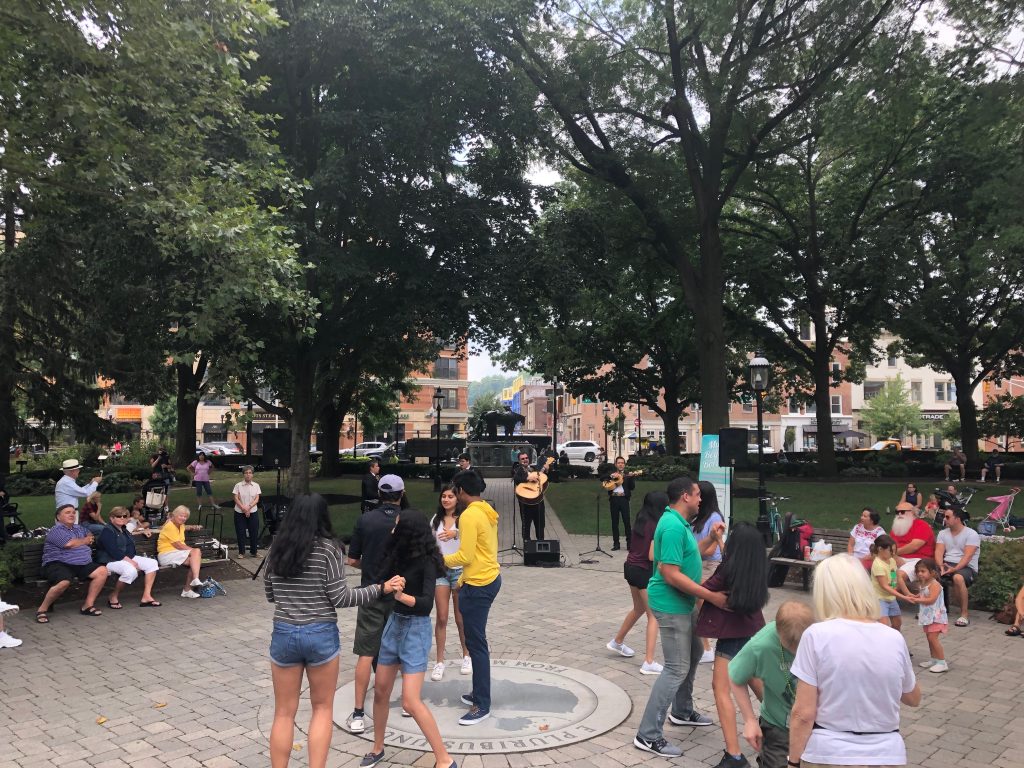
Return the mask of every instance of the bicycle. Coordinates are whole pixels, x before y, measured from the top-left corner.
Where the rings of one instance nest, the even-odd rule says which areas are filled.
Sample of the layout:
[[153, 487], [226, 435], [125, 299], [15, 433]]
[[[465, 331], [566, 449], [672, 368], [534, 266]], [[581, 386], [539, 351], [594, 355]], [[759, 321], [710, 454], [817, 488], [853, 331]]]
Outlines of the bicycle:
[[790, 500], [790, 497], [781, 496], [769, 493], [766, 497], [761, 498], [758, 500], [767, 502], [771, 541], [772, 545], [781, 540], [783, 529], [783, 516], [780, 512], [778, 506], [778, 502]]

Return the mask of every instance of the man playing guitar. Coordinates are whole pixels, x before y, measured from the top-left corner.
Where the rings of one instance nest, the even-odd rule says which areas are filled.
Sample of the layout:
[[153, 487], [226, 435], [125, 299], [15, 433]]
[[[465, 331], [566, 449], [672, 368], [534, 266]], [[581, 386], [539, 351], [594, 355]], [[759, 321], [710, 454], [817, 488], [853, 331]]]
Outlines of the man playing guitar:
[[[544, 540], [544, 529], [545, 507], [542, 494], [535, 502], [528, 502], [521, 498], [517, 497], [522, 524], [522, 529], [524, 544], [530, 540], [530, 527], [532, 521], [537, 540]], [[529, 465], [529, 454], [525, 452], [520, 452], [517, 457], [517, 463], [513, 469], [513, 483], [517, 486], [530, 480], [530, 476], [538, 471]]]
[[621, 455], [614, 460], [615, 470], [607, 478], [616, 484], [609, 491], [609, 502], [613, 542], [612, 551], [620, 550], [619, 518], [621, 517], [623, 525], [627, 546], [631, 536], [630, 511], [630, 498], [635, 486], [635, 479], [625, 472], [626, 460]]

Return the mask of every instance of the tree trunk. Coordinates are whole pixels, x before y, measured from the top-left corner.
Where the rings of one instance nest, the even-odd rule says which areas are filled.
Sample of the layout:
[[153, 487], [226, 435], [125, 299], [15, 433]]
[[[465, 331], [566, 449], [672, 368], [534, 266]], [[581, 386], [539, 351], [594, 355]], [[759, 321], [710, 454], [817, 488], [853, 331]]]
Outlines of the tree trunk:
[[977, 409], [972, 396], [972, 389], [971, 385], [973, 373], [968, 367], [957, 366], [949, 371], [953, 378], [956, 389], [956, 400], [960, 418], [962, 448], [967, 458], [968, 468], [975, 469], [980, 466], [979, 449], [978, 444], [980, 436]]
[[344, 415], [334, 403], [329, 403], [321, 412], [318, 420], [322, 439], [318, 439], [318, 446], [321, 452], [321, 477], [336, 477], [340, 474], [339, 443], [339, 436]]
[[724, 333], [723, 289], [719, 284], [716, 296], [707, 296], [695, 310], [695, 326], [701, 383], [702, 433], [707, 434], [717, 434], [721, 428], [729, 426], [729, 389], [726, 373], [726, 345]]
[[[5, 221], [3, 255], [0, 259], [0, 285], [7, 287], [0, 299], [0, 361], [0, 448], [10, 446], [16, 432], [17, 418], [14, 407], [15, 395], [15, 371], [18, 367], [14, 339], [14, 322], [15, 314], [13, 281], [9, 279], [12, 268], [16, 243], [16, 220], [13, 190], [4, 190], [3, 212]], [[0, 463], [0, 477], [10, 474], [10, 453], [4, 450]]]
[[[176, 381], [176, 403], [177, 423], [175, 433], [174, 463], [176, 467], [184, 467], [191, 463], [195, 457], [197, 408], [202, 395], [202, 376], [197, 377], [189, 363], [175, 363]], [[205, 363], [201, 368], [205, 373]]]
[[666, 390], [664, 412], [662, 416], [665, 433], [665, 449], [666, 455], [676, 456], [680, 454], [680, 438], [679, 423], [684, 407], [676, 398], [670, 398]]
[[316, 366], [312, 354], [308, 349], [300, 348], [296, 353], [296, 362], [294, 372], [294, 388], [292, 394], [290, 427], [291, 431], [291, 445], [290, 468], [288, 474], [288, 495], [293, 498], [297, 495], [309, 493], [309, 438], [315, 418], [314, 389]]
[[831, 399], [831, 362], [828, 357], [821, 361], [815, 356], [813, 376], [815, 385], [814, 400], [816, 408], [818, 472], [821, 477], [836, 477], [838, 473], [834, 440], [832, 434]]

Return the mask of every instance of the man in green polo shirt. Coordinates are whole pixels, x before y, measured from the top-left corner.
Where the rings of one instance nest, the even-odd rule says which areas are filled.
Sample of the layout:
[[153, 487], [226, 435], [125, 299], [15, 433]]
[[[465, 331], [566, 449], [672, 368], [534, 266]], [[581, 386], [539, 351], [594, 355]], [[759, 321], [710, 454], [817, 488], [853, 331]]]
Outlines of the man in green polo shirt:
[[[775, 620], [758, 631], [729, 663], [728, 670], [734, 696], [744, 720], [744, 737], [759, 754], [758, 761], [760, 768], [787, 768], [789, 740], [789, 717], [795, 696], [796, 682], [789, 671], [802, 634], [814, 622], [811, 606], [795, 601], [787, 601], [779, 607]], [[753, 711], [748, 686], [756, 678], [763, 684], [763, 695], [759, 722]]]
[[683, 749], [663, 738], [663, 725], [667, 710], [670, 722], [677, 725], [708, 726], [713, 721], [693, 709], [692, 691], [695, 672], [703, 651], [702, 642], [693, 632], [695, 625], [694, 606], [698, 598], [725, 609], [727, 597], [725, 593], [711, 592], [701, 587], [702, 565], [700, 551], [689, 522], [697, 514], [700, 502], [700, 489], [696, 481], [686, 476], [672, 480], [667, 489], [669, 503], [656, 528], [653, 543], [654, 572], [648, 584], [648, 603], [658, 622], [664, 657], [664, 668], [653, 686], [634, 742], [636, 748], [665, 757], [680, 757]]

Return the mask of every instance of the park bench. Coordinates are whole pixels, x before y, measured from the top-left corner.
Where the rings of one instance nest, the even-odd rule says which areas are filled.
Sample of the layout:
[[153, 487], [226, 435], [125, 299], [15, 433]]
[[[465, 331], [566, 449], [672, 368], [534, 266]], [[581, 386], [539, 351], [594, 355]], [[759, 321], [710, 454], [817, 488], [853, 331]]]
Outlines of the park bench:
[[[810, 579], [817, 562], [800, 559], [780, 557], [771, 557], [771, 564], [788, 567], [787, 580], [793, 579], [801, 583], [804, 591], [808, 591], [810, 587]], [[823, 540], [832, 546], [833, 554], [846, 552], [849, 538], [849, 532], [836, 529], [815, 529], [812, 539], [812, 543], [819, 540]]]
[[[23, 565], [22, 574], [25, 583], [40, 586], [46, 586], [46, 581], [43, 577], [41, 563], [44, 539], [40, 538], [27, 541], [22, 548]], [[152, 537], [148, 538], [143, 536], [135, 537], [137, 555], [157, 559], [156, 551], [158, 531], [154, 531]], [[202, 547], [204, 556], [201, 563], [205, 566], [227, 561], [227, 550]], [[186, 543], [200, 546], [205, 542], [211, 541], [212, 537], [204, 530], [186, 532]], [[161, 566], [160, 570], [167, 570], [177, 566]]]

